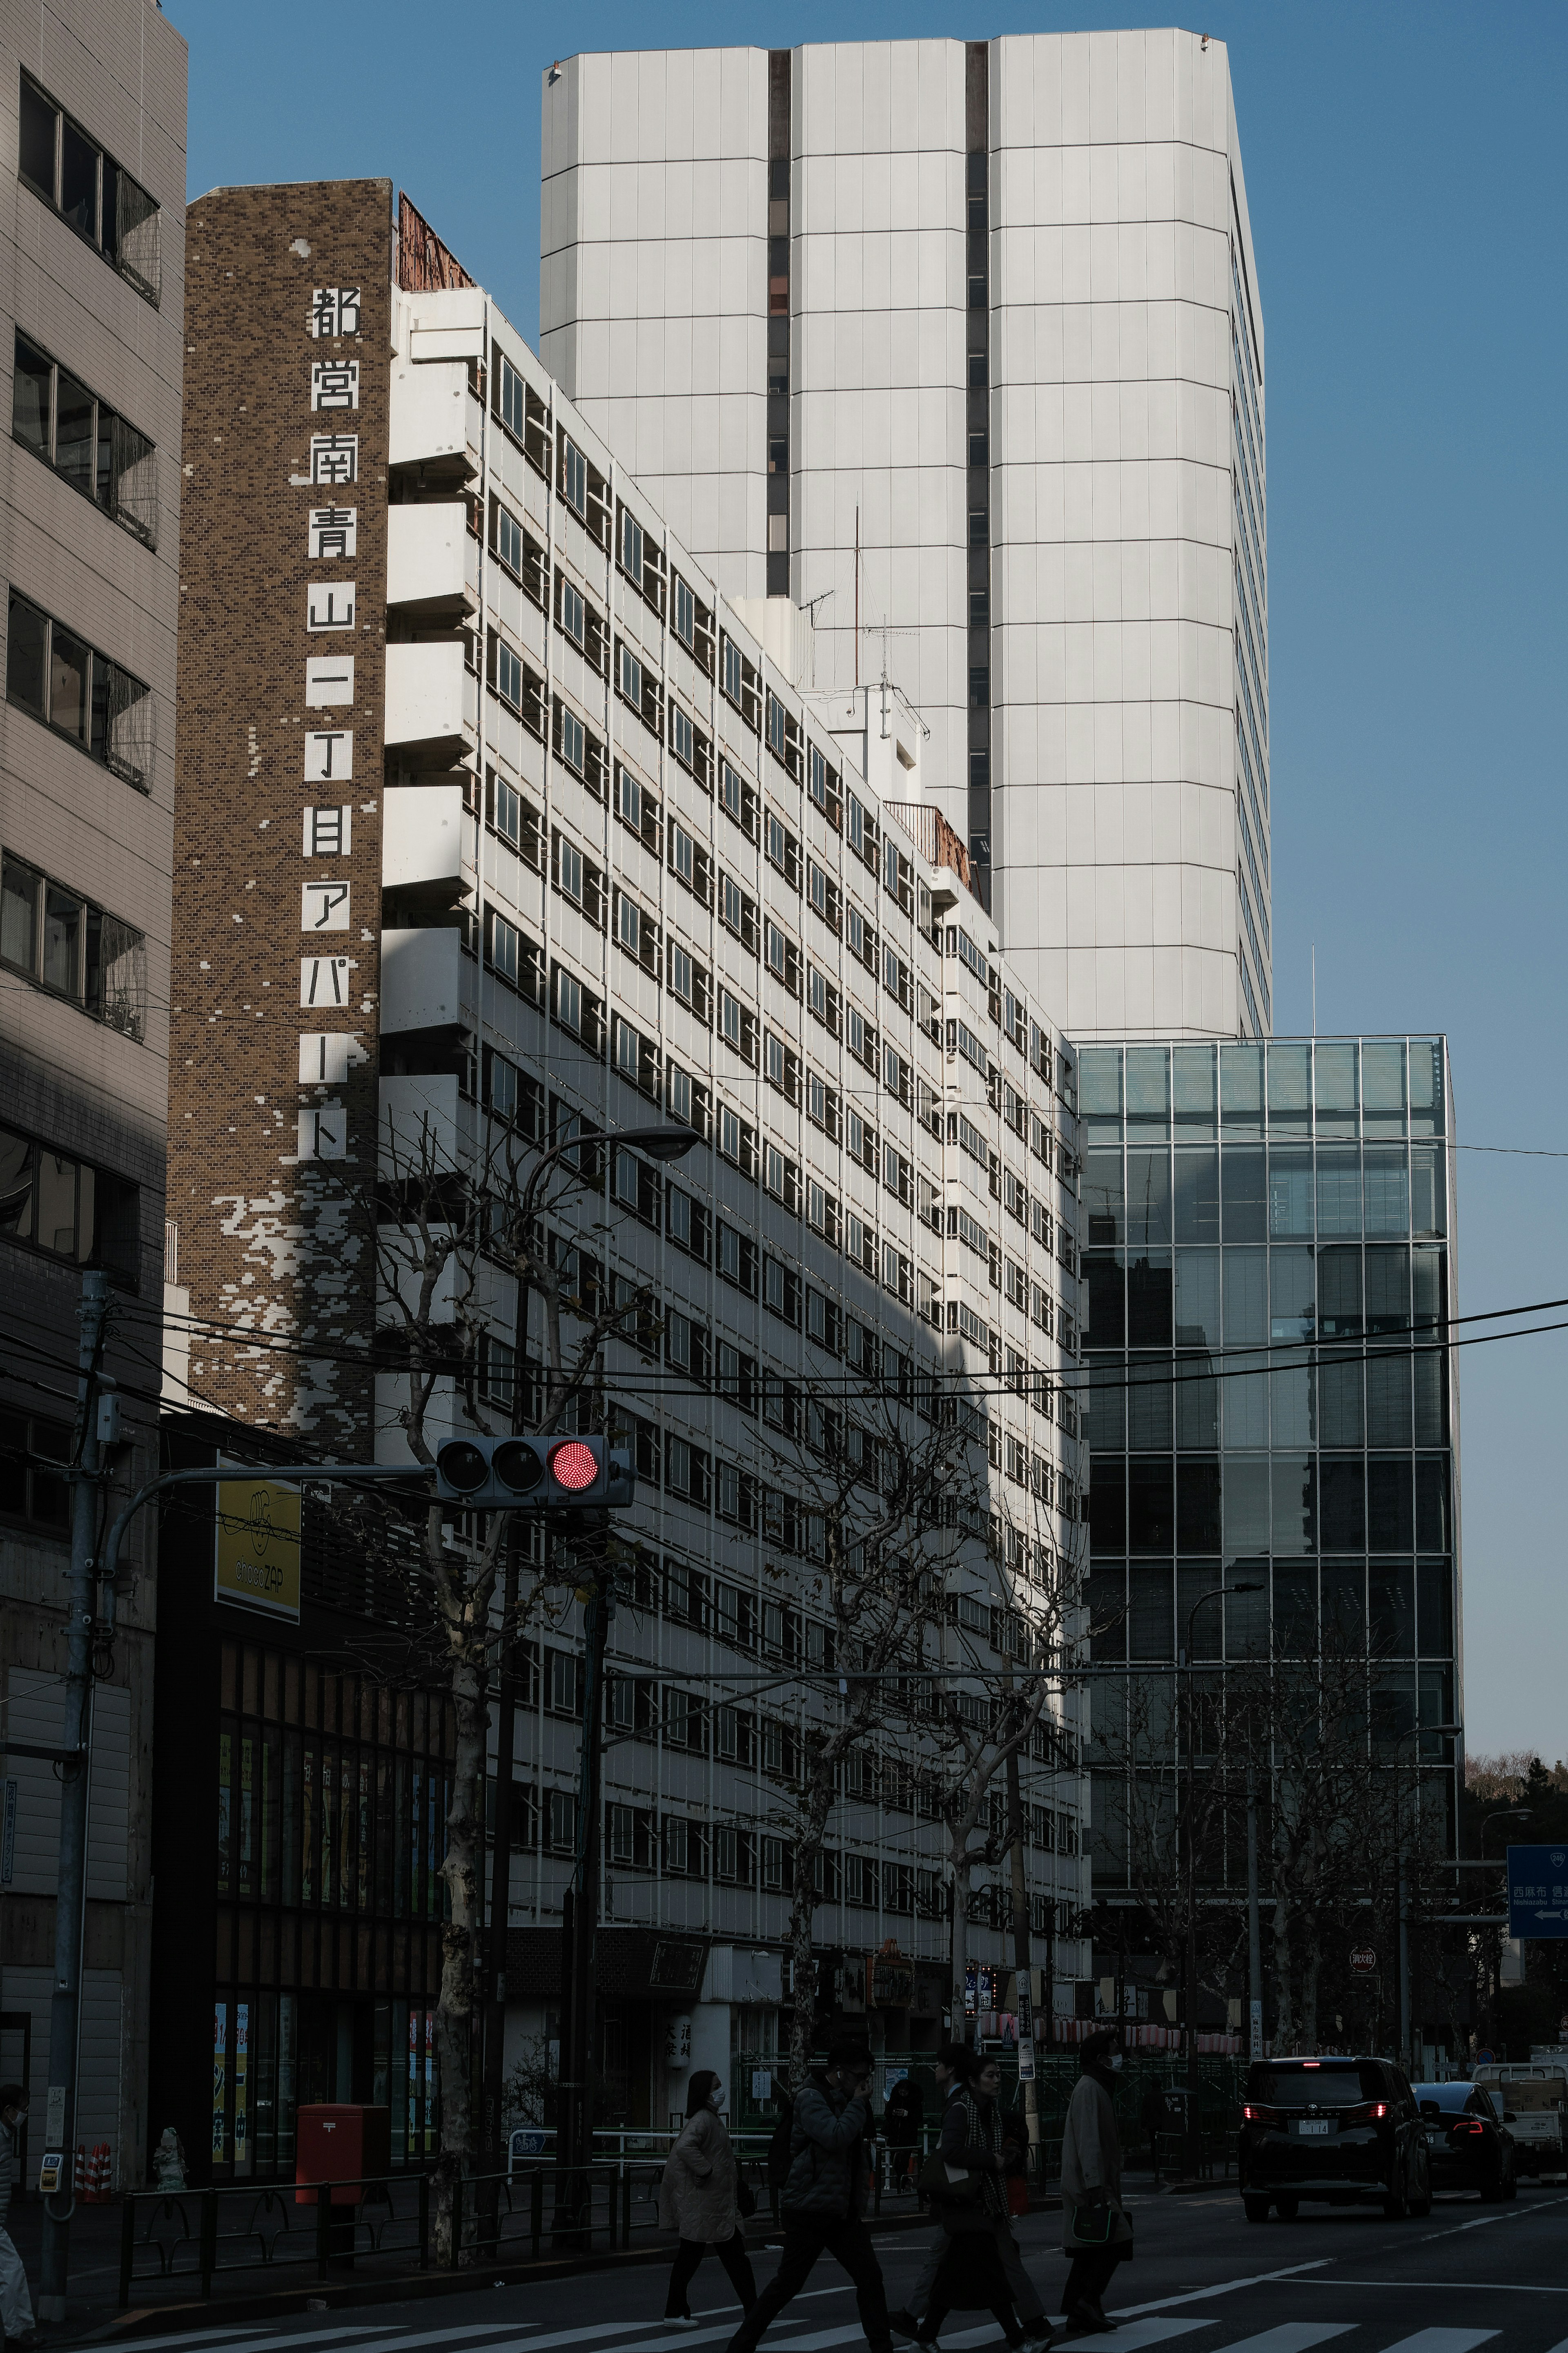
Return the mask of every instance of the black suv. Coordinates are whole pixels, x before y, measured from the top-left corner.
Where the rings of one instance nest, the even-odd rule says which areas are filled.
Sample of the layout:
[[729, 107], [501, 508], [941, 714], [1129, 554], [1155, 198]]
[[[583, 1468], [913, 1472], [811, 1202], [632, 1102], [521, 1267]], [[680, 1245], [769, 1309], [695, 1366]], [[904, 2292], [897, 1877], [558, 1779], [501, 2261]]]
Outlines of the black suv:
[[1238, 2173], [1246, 2214], [1250, 2221], [1267, 2221], [1271, 2204], [1286, 2221], [1294, 2218], [1302, 2199], [1345, 2205], [1378, 2201], [1390, 2220], [1429, 2213], [1433, 2198], [1426, 2133], [1410, 2084], [1395, 2064], [1377, 2059], [1329, 2057], [1255, 2062], [1249, 2071], [1238, 2145]]
[[1416, 2084], [1415, 2095], [1424, 2126], [1432, 2178], [1437, 2189], [1476, 2189], [1488, 2203], [1513, 2199], [1517, 2189], [1516, 2146], [1486, 2088], [1463, 2081]]

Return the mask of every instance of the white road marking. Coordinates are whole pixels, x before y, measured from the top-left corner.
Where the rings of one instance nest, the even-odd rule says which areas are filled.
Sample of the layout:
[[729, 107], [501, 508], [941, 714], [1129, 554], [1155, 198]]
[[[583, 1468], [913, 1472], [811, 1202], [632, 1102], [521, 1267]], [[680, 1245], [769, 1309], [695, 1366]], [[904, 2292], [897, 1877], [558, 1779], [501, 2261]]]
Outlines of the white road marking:
[[[1461, 2280], [1427, 2281], [1415, 2280], [1377, 2280], [1358, 2276], [1352, 2281], [1336, 2278], [1302, 2280], [1300, 2285], [1319, 2285], [1337, 2292], [1352, 2285], [1357, 2290], [1365, 2287], [1383, 2287], [1399, 2290], [1476, 2291], [1489, 2294], [1505, 2293], [1568, 2295], [1568, 2286]], [[1552, 2353], [1568, 2353], [1568, 2339], [1562, 2348], [1552, 2348]]]
[[[1167, 2321], [1156, 2319], [1135, 2321], [1126, 2326], [1116, 2326], [1115, 2332], [1116, 2348], [1140, 2348], [1164, 2343], [1171, 2339], [1215, 2324], [1207, 2318], [1179, 2318]], [[1091, 2337], [1065, 2339], [1065, 2346], [1087, 2346], [1095, 2340]]]
[[188, 2333], [158, 2337], [143, 2337], [124, 2332], [106, 2341], [133, 2345], [139, 2353], [155, 2353], [155, 2349], [179, 2346], [188, 2353], [206, 2353], [206, 2348], [222, 2348], [222, 2353], [260, 2353], [260, 2348], [284, 2344], [300, 2348], [333, 2341], [372, 2336], [385, 2324], [363, 2324], [294, 2334], [280, 2329], [267, 2335], [233, 2340], [224, 2335], [205, 2339]]
[[1354, 2323], [1294, 2323], [1277, 2326], [1226, 2346], [1223, 2353], [1307, 2353], [1309, 2348], [1347, 2333], [1360, 2324]]
[[1384, 2353], [1472, 2353], [1472, 2349], [1500, 2334], [1496, 2329], [1467, 2329], [1432, 2327], [1420, 2330], [1385, 2348]]
[[1218, 2283], [1211, 2286], [1152, 2299], [1139, 2306], [1118, 2307], [1107, 2315], [1116, 2327], [1120, 2338], [1121, 2322], [1145, 2314], [1162, 2311], [1174, 2306], [1206, 2300], [1258, 2285], [1293, 2279], [1300, 2274], [1322, 2269], [1340, 2258], [1325, 2257], [1291, 2266]]

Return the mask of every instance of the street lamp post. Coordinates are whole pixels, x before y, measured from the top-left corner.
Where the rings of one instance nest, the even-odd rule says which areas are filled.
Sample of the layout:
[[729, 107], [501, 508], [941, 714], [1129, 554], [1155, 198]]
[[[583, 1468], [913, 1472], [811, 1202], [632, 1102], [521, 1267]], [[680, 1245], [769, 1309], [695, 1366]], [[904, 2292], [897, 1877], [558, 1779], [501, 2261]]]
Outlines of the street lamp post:
[[1198, 1982], [1195, 1850], [1196, 1766], [1194, 1682], [1192, 1658], [1193, 1630], [1197, 1611], [1212, 1599], [1262, 1591], [1261, 1582], [1250, 1580], [1209, 1588], [1196, 1598], [1187, 1612], [1184, 1643], [1178, 1655], [1178, 1670], [1185, 1672], [1185, 1708], [1189, 1798], [1186, 1833], [1187, 1948], [1186, 1957], [1187, 2130], [1188, 2178], [1196, 2180], [1201, 2166], [1197, 2033]]

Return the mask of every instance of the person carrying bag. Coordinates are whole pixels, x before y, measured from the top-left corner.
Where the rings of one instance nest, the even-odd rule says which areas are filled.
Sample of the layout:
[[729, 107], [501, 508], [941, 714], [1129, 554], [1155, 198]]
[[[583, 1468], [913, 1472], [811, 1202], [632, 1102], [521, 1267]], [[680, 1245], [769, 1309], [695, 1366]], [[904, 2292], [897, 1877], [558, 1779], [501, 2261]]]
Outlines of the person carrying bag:
[[1122, 2062], [1117, 2030], [1106, 2029], [1092, 2034], [1081, 2046], [1080, 2076], [1071, 2096], [1063, 2137], [1061, 2168], [1064, 2251], [1072, 2260], [1063, 2295], [1062, 2311], [1076, 2327], [1100, 2334], [1112, 2329], [1100, 2301], [1117, 2265], [1132, 2254], [1132, 2228], [1121, 2200], [1121, 2154], [1110, 2092]]
[[671, 2149], [659, 2186], [658, 2217], [661, 2229], [678, 2231], [679, 2242], [667, 2293], [666, 2322], [679, 2327], [694, 2327], [689, 2306], [689, 2286], [709, 2246], [714, 2246], [746, 2313], [757, 2303], [757, 2290], [740, 2227], [740, 2215], [753, 2210], [754, 2200], [739, 2175], [732, 2145], [718, 2111], [724, 2093], [721, 2081], [713, 2071], [699, 2070], [689, 2078], [687, 2123]]

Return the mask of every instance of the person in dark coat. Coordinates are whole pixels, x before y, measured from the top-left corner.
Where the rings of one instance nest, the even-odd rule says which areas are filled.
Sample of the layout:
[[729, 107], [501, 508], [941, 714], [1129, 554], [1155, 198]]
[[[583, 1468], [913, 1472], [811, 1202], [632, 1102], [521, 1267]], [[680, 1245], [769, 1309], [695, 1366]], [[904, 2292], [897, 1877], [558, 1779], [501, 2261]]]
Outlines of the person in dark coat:
[[[999, 2106], [1000, 2068], [963, 2044], [952, 2043], [939, 2052], [937, 2073], [947, 2093], [938, 2153], [945, 2167], [981, 2176], [979, 2199], [944, 2207], [939, 2194], [931, 2205], [943, 2231], [929, 2253], [906, 2306], [893, 2316], [894, 2325], [923, 2344], [931, 2340], [931, 2314], [938, 2308], [966, 2304], [997, 2311], [992, 2294], [978, 2291], [999, 2275], [1005, 2301], [1022, 2317], [1024, 2341], [1040, 2348], [1049, 2344], [1052, 2331], [1038, 2294], [1025, 2269], [1012, 2230], [1004, 2179], [1010, 2148], [1004, 2141]], [[959, 2238], [984, 2240], [994, 2260], [994, 2273], [984, 2255], [957, 2246]]]
[[918, 2166], [918, 2154], [923, 2123], [923, 2097], [920, 2085], [908, 2074], [895, 2085], [887, 2101], [884, 2116], [884, 2134], [892, 2160], [892, 2178], [900, 2194], [911, 2190]]
[[1132, 2230], [1121, 2202], [1121, 2155], [1111, 2095], [1121, 2058], [1118, 2031], [1107, 2028], [1089, 2036], [1081, 2046], [1079, 2078], [1069, 2102], [1062, 2145], [1061, 2171], [1065, 2252], [1073, 2258], [1061, 2306], [1069, 2321], [1085, 2329], [1102, 2333], [1114, 2327], [1104, 2313], [1101, 2298], [1118, 2263], [1131, 2255]]
[[881, 2269], [864, 2220], [868, 2193], [872, 2119], [870, 2103], [871, 2061], [864, 2046], [842, 2042], [833, 2045], [826, 2069], [813, 2072], [797, 2094], [793, 2111], [790, 2168], [781, 2196], [784, 2243], [778, 2269], [731, 2339], [727, 2353], [752, 2353], [767, 2327], [803, 2288], [821, 2252], [832, 2252], [855, 2284], [860, 2323], [873, 2353], [893, 2353]]

